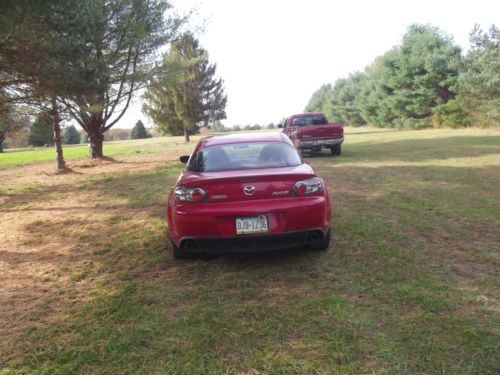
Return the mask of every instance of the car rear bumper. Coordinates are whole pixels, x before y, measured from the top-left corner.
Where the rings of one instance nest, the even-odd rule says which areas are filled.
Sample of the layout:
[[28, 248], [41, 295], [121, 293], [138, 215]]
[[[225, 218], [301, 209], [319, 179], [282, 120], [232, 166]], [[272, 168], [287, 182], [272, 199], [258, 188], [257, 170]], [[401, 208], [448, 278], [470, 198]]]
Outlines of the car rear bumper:
[[183, 251], [194, 253], [211, 253], [215, 254], [270, 251], [290, 249], [304, 247], [304, 246], [317, 244], [324, 240], [325, 232], [320, 228], [315, 228], [308, 230], [283, 233], [278, 234], [256, 235], [251, 235], [224, 237], [188, 237], [182, 238], [179, 244], [179, 248]]
[[[183, 204], [175, 203], [170, 198], [167, 213], [169, 235], [174, 242], [179, 248], [183, 239], [208, 239], [209, 242], [226, 241], [233, 239], [244, 239], [253, 237], [265, 239], [279, 238], [284, 234], [286, 239], [292, 233], [307, 232], [318, 228], [324, 232], [330, 227], [330, 203], [328, 194], [305, 197], [294, 197], [274, 199], [213, 203], [191, 204]], [[268, 233], [256, 235], [245, 234], [237, 234], [236, 227], [236, 219], [243, 217], [249, 217], [265, 215], [268, 221]], [[206, 249], [205, 242], [198, 247]], [[241, 240], [242, 244], [246, 240]]]
[[343, 143], [344, 139], [343, 137], [339, 138], [322, 139], [312, 140], [296, 140], [294, 145], [298, 148], [302, 148], [302, 149], [306, 148], [323, 147], [329, 147], [337, 145]]

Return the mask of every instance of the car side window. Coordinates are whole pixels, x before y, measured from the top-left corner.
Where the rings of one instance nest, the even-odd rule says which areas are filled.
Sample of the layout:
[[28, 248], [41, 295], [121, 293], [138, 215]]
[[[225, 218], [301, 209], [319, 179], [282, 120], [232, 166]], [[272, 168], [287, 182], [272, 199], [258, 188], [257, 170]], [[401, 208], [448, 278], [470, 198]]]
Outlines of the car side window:
[[292, 122], [292, 125], [295, 126], [301, 126], [305, 125], [305, 119], [302, 117], [297, 117], [299, 118], [295, 118]]

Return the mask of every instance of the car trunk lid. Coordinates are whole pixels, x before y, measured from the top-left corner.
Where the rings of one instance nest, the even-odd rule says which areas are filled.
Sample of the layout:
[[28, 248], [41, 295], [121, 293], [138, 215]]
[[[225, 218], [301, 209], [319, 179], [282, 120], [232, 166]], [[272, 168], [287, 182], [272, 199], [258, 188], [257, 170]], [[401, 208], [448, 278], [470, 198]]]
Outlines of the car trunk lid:
[[297, 181], [309, 178], [315, 176], [313, 169], [305, 163], [300, 166], [260, 169], [214, 172], [187, 172], [181, 179], [181, 184], [187, 186], [200, 187], [206, 191], [209, 203], [233, 201], [243, 201], [263, 199], [277, 199], [290, 196], [294, 185]]

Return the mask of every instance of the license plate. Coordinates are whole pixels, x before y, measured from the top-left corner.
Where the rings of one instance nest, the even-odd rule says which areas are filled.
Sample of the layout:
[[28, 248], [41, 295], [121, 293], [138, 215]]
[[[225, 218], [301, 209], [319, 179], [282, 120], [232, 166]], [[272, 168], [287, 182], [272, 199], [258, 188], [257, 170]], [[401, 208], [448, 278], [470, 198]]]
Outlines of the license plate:
[[267, 216], [263, 215], [252, 217], [246, 217], [236, 218], [236, 234], [240, 235], [241, 234], [266, 233], [268, 232], [268, 223]]
[[315, 145], [321, 145], [325, 144], [325, 141], [323, 140], [317, 140], [312, 143]]

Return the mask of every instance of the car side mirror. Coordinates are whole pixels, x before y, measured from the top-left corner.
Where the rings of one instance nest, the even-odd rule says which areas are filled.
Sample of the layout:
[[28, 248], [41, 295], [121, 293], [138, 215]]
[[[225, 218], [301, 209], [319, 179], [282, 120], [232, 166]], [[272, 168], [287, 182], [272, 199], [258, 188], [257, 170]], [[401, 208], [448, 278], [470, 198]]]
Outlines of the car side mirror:
[[187, 164], [189, 160], [189, 156], [185, 155], [183, 157], [182, 155], [179, 159], [181, 163], [182, 161], [182, 163]]
[[278, 124], [278, 128], [283, 128], [283, 125], [282, 124]]

